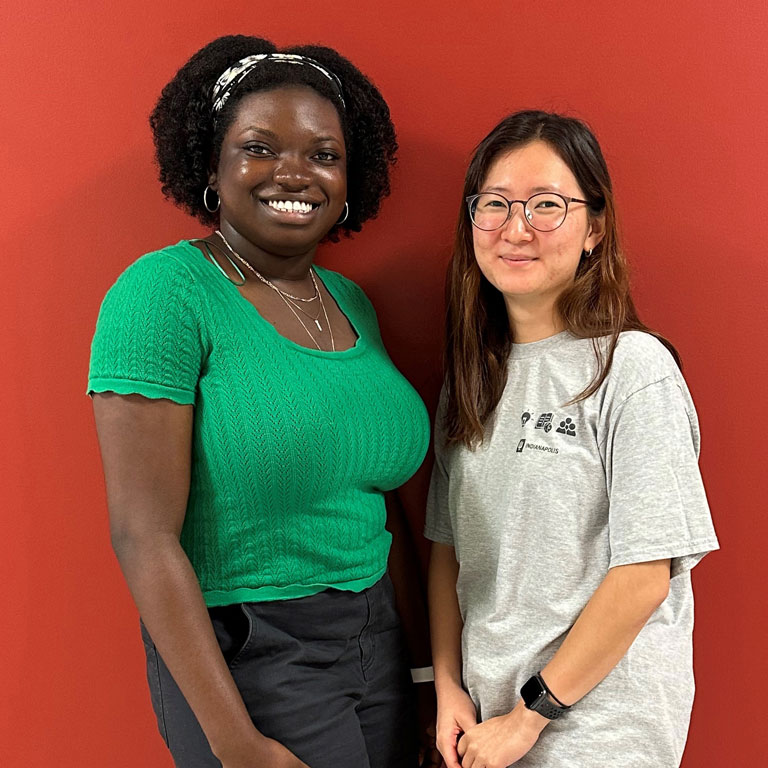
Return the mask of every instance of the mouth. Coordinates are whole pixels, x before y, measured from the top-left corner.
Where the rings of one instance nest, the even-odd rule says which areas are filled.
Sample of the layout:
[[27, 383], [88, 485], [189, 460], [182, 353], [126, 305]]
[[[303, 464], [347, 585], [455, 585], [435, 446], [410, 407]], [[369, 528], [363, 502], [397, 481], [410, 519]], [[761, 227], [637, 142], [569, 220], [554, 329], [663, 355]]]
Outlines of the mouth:
[[277, 216], [284, 220], [303, 220], [312, 217], [313, 213], [319, 209], [321, 204], [313, 201], [305, 200], [275, 199], [261, 199], [260, 201], [264, 207]]
[[535, 257], [513, 256], [501, 256], [500, 259], [507, 264], [514, 266], [522, 266], [533, 262], [539, 260]]

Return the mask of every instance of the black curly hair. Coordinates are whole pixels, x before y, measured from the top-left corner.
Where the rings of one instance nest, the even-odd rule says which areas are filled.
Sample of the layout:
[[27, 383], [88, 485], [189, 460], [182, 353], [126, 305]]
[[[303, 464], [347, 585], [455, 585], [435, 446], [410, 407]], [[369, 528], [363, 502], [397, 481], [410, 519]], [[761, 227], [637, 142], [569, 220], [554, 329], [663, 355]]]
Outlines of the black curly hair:
[[210, 212], [203, 206], [203, 192], [207, 185], [211, 161], [217, 164], [223, 137], [234, 119], [240, 99], [248, 93], [294, 84], [307, 85], [331, 101], [339, 113], [347, 149], [347, 182], [349, 214], [343, 224], [334, 226], [327, 237], [338, 241], [339, 232], [346, 235], [360, 231], [363, 223], [377, 215], [381, 200], [390, 193], [389, 170], [396, 160], [397, 140], [387, 104], [373, 83], [350, 62], [333, 49], [320, 46], [300, 46], [283, 49], [282, 53], [300, 54], [316, 60], [341, 80], [345, 108], [341, 104], [328, 78], [311, 66], [287, 66], [281, 63], [266, 62], [254, 68], [234, 90], [214, 121], [211, 94], [214, 83], [227, 68], [246, 56], [279, 51], [274, 44], [262, 38], [237, 35], [217, 38], [196, 52], [165, 87], [150, 117], [162, 190], [165, 196], [207, 225], [214, 226], [219, 214]]

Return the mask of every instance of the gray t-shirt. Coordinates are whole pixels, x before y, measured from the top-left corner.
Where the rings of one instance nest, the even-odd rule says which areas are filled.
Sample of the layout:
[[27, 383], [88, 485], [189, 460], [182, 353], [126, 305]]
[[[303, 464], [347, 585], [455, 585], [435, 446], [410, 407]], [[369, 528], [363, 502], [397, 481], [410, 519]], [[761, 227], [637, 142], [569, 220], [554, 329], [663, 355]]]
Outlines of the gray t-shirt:
[[685, 744], [694, 691], [692, 664], [693, 599], [689, 571], [707, 552], [718, 548], [698, 467], [699, 437], [697, 417], [686, 385], [669, 352], [652, 335], [628, 331], [620, 337], [611, 371], [596, 393], [584, 401], [564, 406], [591, 381], [597, 367], [592, 343], [565, 332], [538, 342], [512, 345], [507, 384], [483, 443], [475, 451], [443, 445], [438, 410], [435, 463], [429, 497], [425, 535], [432, 540], [454, 546], [460, 567], [456, 590], [464, 624], [462, 643], [464, 683], [483, 721], [513, 709], [522, 684], [550, 660], [611, 566], [672, 558], [670, 595], [652, 616], [616, 668], [564, 717], [549, 724], [532, 750], [515, 765], [540, 768], [594, 768], [600, 766], [665, 768], [679, 765]]

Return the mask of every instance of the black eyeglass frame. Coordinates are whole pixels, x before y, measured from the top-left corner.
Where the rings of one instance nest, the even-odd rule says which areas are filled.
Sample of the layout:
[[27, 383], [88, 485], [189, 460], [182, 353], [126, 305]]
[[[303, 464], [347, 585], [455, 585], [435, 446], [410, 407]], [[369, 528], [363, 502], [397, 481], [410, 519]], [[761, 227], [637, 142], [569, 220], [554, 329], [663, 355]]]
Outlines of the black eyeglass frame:
[[[556, 231], [564, 222], [568, 213], [570, 203], [581, 203], [589, 205], [587, 200], [570, 197], [554, 192], [538, 192], [532, 195], [526, 200], [510, 200], [500, 193], [494, 192], [483, 192], [468, 196], [464, 199], [468, 207], [468, 212], [472, 225], [481, 231], [495, 231], [504, 226], [508, 222], [512, 215], [512, 206], [516, 203], [521, 203], [526, 224], [536, 231], [543, 232], [547, 232]], [[542, 230], [533, 225], [527, 213], [529, 200], [541, 195], [551, 195], [556, 196], [563, 200], [565, 204], [565, 212], [559, 224], [555, 227], [551, 229]], [[483, 229], [476, 224], [472, 213], [472, 205], [479, 197], [485, 195], [494, 195], [504, 200], [507, 204], [508, 208], [508, 212], [503, 222], [492, 229]]]

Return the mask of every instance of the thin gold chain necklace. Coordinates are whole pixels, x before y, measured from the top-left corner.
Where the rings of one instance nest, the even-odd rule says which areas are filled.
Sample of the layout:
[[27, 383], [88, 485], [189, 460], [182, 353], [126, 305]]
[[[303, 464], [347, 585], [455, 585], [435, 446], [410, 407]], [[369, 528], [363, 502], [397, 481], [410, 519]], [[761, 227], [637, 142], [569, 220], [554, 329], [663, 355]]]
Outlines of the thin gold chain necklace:
[[[261, 281], [277, 293], [302, 326], [319, 351], [329, 351], [323, 349], [306, 324], [299, 315], [296, 310], [300, 311], [312, 320], [322, 334], [323, 329], [319, 322], [319, 315], [323, 314], [330, 335], [331, 351], [336, 352], [334, 334], [328, 316], [323, 297], [314, 274], [314, 270], [310, 267], [309, 273], [314, 287], [314, 295], [309, 298], [297, 297], [283, 291], [262, 275], [246, 260], [234, 250], [220, 231], [216, 229], [216, 232], [232, 255]], [[310, 302], [319, 299], [320, 308], [315, 318], [294, 302]]]
[[281, 294], [281, 298], [289, 302], [297, 310], [309, 318], [321, 333], [323, 329], [319, 321], [319, 318], [323, 311], [323, 306], [322, 301], [320, 302], [316, 313], [314, 316], [305, 310], [301, 305], [289, 298], [285, 294]]
[[259, 271], [238, 253], [234, 250], [220, 230], [215, 230], [215, 233], [219, 236], [230, 253], [237, 258], [240, 263], [244, 266], [262, 282], [277, 292], [295, 301], [304, 302], [311, 302], [317, 299], [319, 295], [319, 290], [313, 274], [312, 268], [310, 267], [309, 274], [312, 279], [314, 290], [314, 295], [308, 298], [298, 297], [283, 291], [260, 273]]
[[[287, 298], [278, 292], [281, 298], [297, 319], [314, 343], [318, 350], [323, 351], [329, 351], [323, 349], [315, 337], [291, 304]], [[326, 324], [329, 329], [331, 346], [331, 351], [336, 352], [334, 336], [332, 328], [328, 318], [327, 312], [321, 294], [320, 296], [320, 306], [325, 318]], [[319, 322], [315, 318], [315, 323], [322, 333]]]

